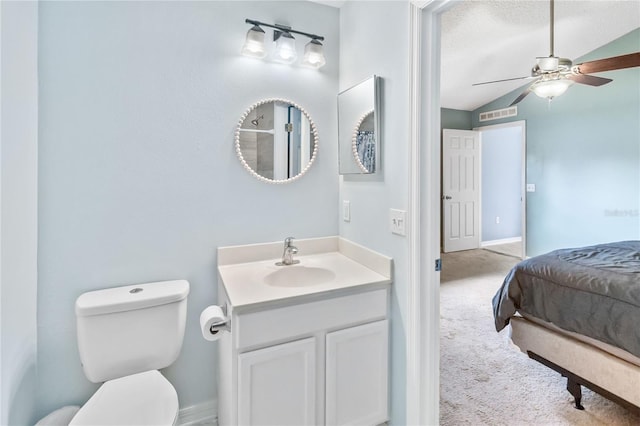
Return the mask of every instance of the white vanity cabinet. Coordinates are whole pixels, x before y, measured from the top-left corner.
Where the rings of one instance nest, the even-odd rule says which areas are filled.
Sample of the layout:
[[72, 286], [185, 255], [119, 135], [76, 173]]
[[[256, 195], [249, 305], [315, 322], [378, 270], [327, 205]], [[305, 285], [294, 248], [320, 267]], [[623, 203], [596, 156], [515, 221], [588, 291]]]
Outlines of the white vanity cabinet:
[[316, 420], [316, 346], [313, 337], [296, 341], [272, 346], [239, 354], [238, 361], [238, 425], [313, 425]]
[[[227, 322], [218, 342], [218, 424], [222, 426], [275, 425], [279, 426], [332, 425], [353, 425], [374, 426], [388, 421], [389, 327], [389, 299], [392, 271], [392, 259], [340, 237], [327, 237], [295, 240], [296, 264], [283, 265], [283, 242], [276, 242], [218, 248], [218, 304], [226, 309]], [[292, 241], [288, 237], [284, 244], [284, 252]]]
[[383, 320], [330, 333], [326, 335], [325, 408], [325, 425], [377, 425], [387, 420], [388, 393], [388, 320]]
[[389, 284], [360, 288], [351, 292], [325, 295], [247, 309], [237, 309], [229, 303], [223, 285], [219, 289], [219, 294], [226, 301], [231, 321], [231, 331], [220, 340], [219, 425], [378, 425], [388, 420], [388, 304]]

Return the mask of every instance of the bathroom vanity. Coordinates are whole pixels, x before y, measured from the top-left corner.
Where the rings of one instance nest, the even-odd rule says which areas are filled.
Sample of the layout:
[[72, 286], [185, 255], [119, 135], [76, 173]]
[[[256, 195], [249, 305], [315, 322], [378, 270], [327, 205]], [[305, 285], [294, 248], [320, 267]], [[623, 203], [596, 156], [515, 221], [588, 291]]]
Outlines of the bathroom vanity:
[[274, 243], [218, 248], [219, 304], [225, 308], [229, 321], [228, 328], [219, 341], [219, 425], [336, 425], [349, 424], [376, 425], [388, 421], [388, 311], [392, 259], [338, 237], [295, 240], [298, 264], [277, 266], [283, 251], [282, 243]]

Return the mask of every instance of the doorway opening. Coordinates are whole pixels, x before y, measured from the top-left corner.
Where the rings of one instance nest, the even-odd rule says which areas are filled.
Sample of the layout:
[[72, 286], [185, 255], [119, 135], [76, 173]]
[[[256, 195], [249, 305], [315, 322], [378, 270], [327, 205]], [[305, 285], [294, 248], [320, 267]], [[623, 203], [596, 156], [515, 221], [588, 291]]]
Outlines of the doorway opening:
[[524, 120], [476, 128], [472, 131], [444, 129], [442, 140], [442, 215], [442, 253], [482, 248], [523, 259], [526, 253], [526, 198], [525, 194], [526, 146], [526, 132]]

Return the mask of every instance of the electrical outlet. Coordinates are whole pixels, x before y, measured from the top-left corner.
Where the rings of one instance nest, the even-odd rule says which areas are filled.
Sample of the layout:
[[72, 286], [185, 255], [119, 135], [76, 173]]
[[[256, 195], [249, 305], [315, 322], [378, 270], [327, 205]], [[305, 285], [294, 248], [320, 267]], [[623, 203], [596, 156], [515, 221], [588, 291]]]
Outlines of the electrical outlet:
[[527, 184], [526, 187], [526, 192], [536, 192], [536, 185], [534, 184]]
[[498, 216], [496, 216], [495, 221], [496, 224], [500, 224], [500, 217]]
[[346, 222], [350, 222], [350, 201], [343, 200], [343, 221]]
[[405, 236], [406, 234], [406, 211], [393, 209], [390, 209], [390, 228], [391, 232], [398, 235]]

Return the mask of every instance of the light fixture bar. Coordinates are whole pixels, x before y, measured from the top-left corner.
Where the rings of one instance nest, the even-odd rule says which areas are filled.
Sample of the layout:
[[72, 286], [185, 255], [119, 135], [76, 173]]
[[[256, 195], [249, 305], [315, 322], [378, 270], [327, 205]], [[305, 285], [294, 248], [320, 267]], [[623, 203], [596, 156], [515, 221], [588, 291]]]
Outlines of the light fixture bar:
[[273, 25], [254, 20], [249, 19], [245, 19], [245, 22], [253, 25], [264, 26], [268, 27], [273, 28], [279, 31], [297, 34], [303, 35], [312, 39], [317, 40], [324, 40], [325, 37], [314, 34], [304, 32], [291, 29], [291, 28], [286, 26], [277, 24]]

